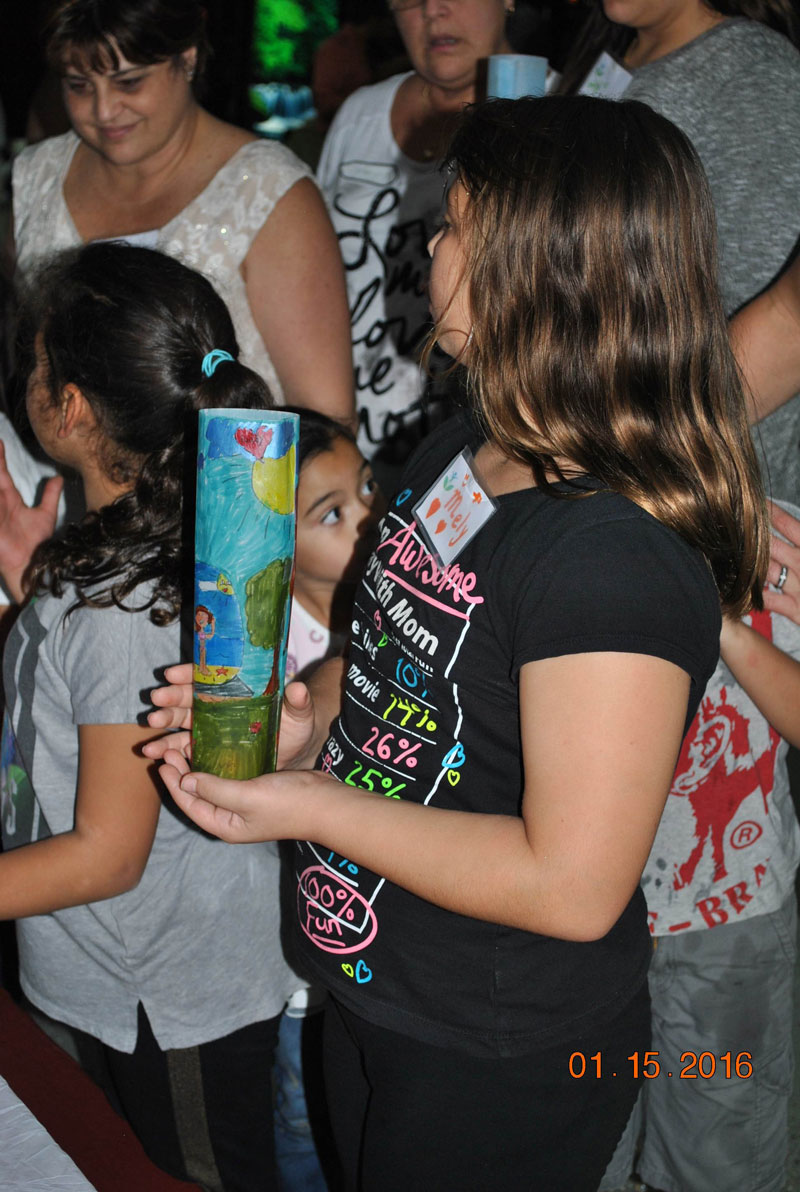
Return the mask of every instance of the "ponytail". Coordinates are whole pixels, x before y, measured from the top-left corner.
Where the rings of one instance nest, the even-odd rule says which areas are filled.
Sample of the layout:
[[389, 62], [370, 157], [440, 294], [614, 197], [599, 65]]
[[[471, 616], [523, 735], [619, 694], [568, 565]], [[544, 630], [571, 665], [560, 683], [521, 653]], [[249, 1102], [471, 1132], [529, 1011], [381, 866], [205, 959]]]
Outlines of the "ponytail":
[[[182, 582], [181, 539], [183, 499], [188, 464], [194, 464], [197, 412], [206, 407], [267, 409], [273, 405], [267, 383], [238, 360], [238, 347], [227, 307], [206, 279], [172, 259], [150, 250], [112, 243], [91, 245], [59, 256], [35, 278], [27, 322], [38, 329], [40, 349], [47, 355], [49, 396], [54, 403], [66, 384], [75, 384], [90, 404], [98, 426], [97, 457], [108, 478], [129, 488], [121, 496], [37, 548], [28, 576], [31, 587], [62, 595], [66, 583], [75, 586], [77, 597], [72, 608], [117, 606], [132, 611], [128, 599], [140, 585], [151, 585], [147, 595], [137, 594], [136, 609], [148, 608], [155, 624], [169, 624], [179, 613]], [[209, 356], [216, 356], [216, 367], [202, 368]]]

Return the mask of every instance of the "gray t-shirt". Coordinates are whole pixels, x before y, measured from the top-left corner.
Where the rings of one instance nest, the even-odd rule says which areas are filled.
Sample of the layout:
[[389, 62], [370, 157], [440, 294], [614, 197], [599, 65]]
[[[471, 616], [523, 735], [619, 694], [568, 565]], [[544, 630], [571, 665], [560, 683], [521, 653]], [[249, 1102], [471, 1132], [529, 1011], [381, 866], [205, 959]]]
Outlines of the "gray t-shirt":
[[[275, 845], [232, 846], [204, 835], [181, 818], [165, 797], [152, 849], [138, 887], [108, 900], [18, 920], [21, 984], [30, 1001], [52, 1016], [129, 1053], [136, 1043], [137, 1004], [142, 1001], [159, 1045], [165, 1049], [198, 1045], [279, 1013], [289, 995], [303, 984], [283, 960], [279, 936], [279, 862]], [[137, 724], [145, 712], [156, 669], [179, 659], [178, 627], [156, 628], [146, 612], [83, 608], [64, 618], [75, 597], [70, 589], [61, 599], [45, 594], [24, 608], [10, 636], [3, 662], [7, 712], [2, 745], [2, 822], [4, 847], [11, 848], [73, 828], [78, 772], [78, 724]], [[128, 602], [133, 606], [143, 603], [141, 589]]]
[[[708, 175], [715, 203], [720, 243], [722, 295], [729, 315], [767, 286], [783, 268], [800, 238], [800, 55], [787, 39], [756, 21], [733, 18], [718, 25], [686, 45], [636, 70], [624, 98], [643, 101], [678, 125], [693, 142]], [[770, 495], [800, 503], [800, 398], [795, 399], [763, 420], [754, 433]]]

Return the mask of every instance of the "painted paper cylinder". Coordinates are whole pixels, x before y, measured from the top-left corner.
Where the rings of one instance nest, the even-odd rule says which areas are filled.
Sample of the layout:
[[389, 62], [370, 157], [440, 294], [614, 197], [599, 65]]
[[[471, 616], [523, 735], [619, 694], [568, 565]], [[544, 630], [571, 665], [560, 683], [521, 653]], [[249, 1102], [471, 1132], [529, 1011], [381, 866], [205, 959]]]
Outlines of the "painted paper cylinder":
[[208, 409], [199, 414], [193, 627], [194, 651], [193, 768], [223, 777], [247, 778], [274, 771], [285, 670], [295, 535], [296, 448], [299, 422], [297, 415], [279, 411]]

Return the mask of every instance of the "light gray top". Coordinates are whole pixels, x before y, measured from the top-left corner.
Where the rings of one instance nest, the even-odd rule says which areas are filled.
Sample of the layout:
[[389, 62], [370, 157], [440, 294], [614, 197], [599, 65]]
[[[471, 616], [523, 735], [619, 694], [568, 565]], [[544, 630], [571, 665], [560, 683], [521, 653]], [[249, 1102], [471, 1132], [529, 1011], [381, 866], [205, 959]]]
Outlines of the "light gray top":
[[[140, 885], [129, 892], [104, 901], [18, 921], [21, 981], [29, 1000], [51, 1016], [89, 1033], [116, 1049], [132, 1052], [136, 1038], [138, 1001], [142, 1001], [159, 1045], [165, 1049], [198, 1045], [279, 1013], [289, 995], [303, 984], [284, 962], [279, 939], [279, 863], [276, 845], [232, 846], [204, 835], [180, 817], [165, 797], [151, 851]], [[63, 619], [75, 596], [71, 589], [60, 599], [45, 594], [24, 608], [11, 633], [3, 662], [7, 710], [2, 749], [2, 819], [4, 847], [13, 847], [72, 829], [78, 776], [78, 724], [136, 724], [145, 712], [150, 688], [157, 682], [153, 671], [179, 658], [178, 628], [153, 626], [147, 613], [84, 608]]]
[[[624, 98], [641, 100], [674, 122], [692, 140], [708, 175], [714, 197], [721, 251], [721, 287], [726, 310], [731, 314], [767, 286], [783, 268], [800, 238], [800, 54], [786, 38], [755, 21], [738, 18], [725, 21], [681, 48], [636, 70]], [[756, 441], [766, 457], [765, 481], [773, 494], [800, 504], [800, 401], [796, 399], [762, 421], [756, 433]]]

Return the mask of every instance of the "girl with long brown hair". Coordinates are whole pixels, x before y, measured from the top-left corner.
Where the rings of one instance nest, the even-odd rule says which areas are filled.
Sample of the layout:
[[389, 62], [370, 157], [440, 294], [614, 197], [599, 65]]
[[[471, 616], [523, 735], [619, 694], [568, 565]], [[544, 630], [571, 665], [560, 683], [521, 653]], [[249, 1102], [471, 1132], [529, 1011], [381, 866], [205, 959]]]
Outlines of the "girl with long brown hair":
[[[427, 439], [407, 468], [355, 599], [347, 670], [324, 667], [310, 687], [288, 688], [282, 732], [282, 772], [242, 784], [189, 772], [186, 737], [149, 745], [177, 802], [195, 821], [229, 841], [292, 837], [295, 846], [297, 934], [306, 967], [332, 994], [326, 1027], [327, 1094], [348, 1189], [594, 1192], [633, 1103], [651, 1033], [646, 978], [650, 944], [639, 877], [656, 829], [680, 748], [718, 654], [721, 608], [737, 614], [759, 601], [769, 549], [765, 510], [715, 279], [713, 216], [704, 172], [684, 135], [643, 105], [569, 98], [491, 102], [470, 110], [451, 148], [455, 177], [443, 228], [431, 242], [434, 337], [466, 370], [474, 408]], [[184, 725], [189, 690], [182, 667], [157, 697], [153, 726]]]

